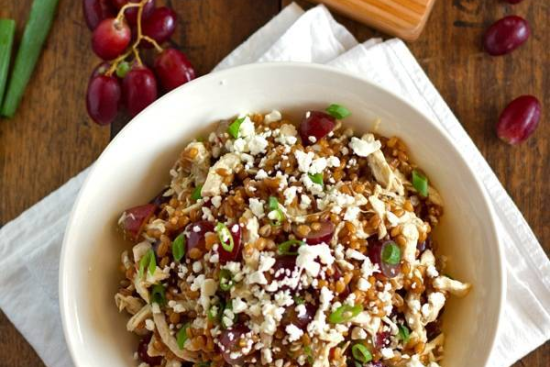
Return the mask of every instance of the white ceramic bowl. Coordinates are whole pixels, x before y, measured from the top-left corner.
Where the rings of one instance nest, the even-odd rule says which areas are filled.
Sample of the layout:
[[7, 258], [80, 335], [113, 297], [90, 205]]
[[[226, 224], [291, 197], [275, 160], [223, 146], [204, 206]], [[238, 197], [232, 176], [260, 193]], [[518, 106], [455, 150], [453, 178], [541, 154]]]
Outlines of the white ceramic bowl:
[[445, 200], [445, 214], [438, 233], [442, 253], [449, 256], [450, 272], [454, 277], [474, 283], [473, 292], [465, 299], [450, 298], [444, 317], [444, 329], [447, 335], [445, 367], [485, 366], [494, 343], [505, 294], [505, 274], [493, 212], [483, 189], [473, 169], [441, 128], [409, 104], [391, 93], [359, 78], [325, 67], [303, 64], [256, 64], [205, 76], [170, 93], [145, 110], [123, 129], [100, 156], [81, 191], [72, 213], [64, 240], [60, 273], [60, 301], [66, 339], [77, 367], [127, 367], [137, 365], [132, 357], [138, 340], [124, 329], [128, 316], [117, 312], [113, 298], [121, 276], [118, 270], [121, 252], [128, 247], [115, 229], [118, 217], [125, 208], [149, 201], [169, 180], [169, 170], [184, 145], [218, 120], [230, 118], [243, 111], [270, 111], [277, 108], [298, 119], [308, 109], [322, 109], [334, 101], [347, 106], [354, 114], [344, 121], [360, 132], [372, 129], [376, 119], [381, 118], [379, 132], [385, 136], [397, 135], [407, 143], [413, 158], [426, 172]]

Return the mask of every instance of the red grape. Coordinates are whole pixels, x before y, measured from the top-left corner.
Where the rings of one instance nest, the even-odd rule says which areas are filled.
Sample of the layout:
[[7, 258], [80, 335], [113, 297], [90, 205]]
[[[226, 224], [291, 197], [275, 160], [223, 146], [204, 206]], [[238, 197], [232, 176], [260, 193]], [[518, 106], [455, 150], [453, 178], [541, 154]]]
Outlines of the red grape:
[[234, 224], [229, 226], [228, 227], [230, 231], [233, 238], [233, 242], [234, 244], [233, 248], [231, 252], [226, 251], [221, 244], [218, 248], [219, 258], [220, 263], [224, 264], [230, 261], [235, 261], [240, 259], [242, 255], [241, 248], [241, 228], [238, 224]]
[[320, 140], [330, 133], [334, 128], [336, 124], [334, 117], [326, 113], [319, 111], [311, 111], [306, 114], [299, 127], [299, 131], [303, 145], [310, 145]]
[[250, 330], [243, 324], [238, 324], [229, 329], [223, 331], [219, 338], [219, 343], [221, 344], [222, 354], [226, 362], [230, 365], [238, 365], [244, 363], [245, 356], [240, 353], [238, 358], [232, 358], [231, 355], [234, 352], [241, 352], [242, 350], [239, 344], [240, 338], [246, 338], [245, 334], [249, 333]]
[[197, 247], [201, 252], [205, 252], [205, 237], [206, 233], [213, 232], [215, 227], [214, 223], [206, 221], [197, 221], [199, 222], [192, 223], [188, 225], [185, 230], [186, 236], [186, 250], [188, 255], [189, 251]]
[[[129, 24], [133, 25], [137, 23], [138, 7], [131, 7], [126, 9], [124, 13], [127, 20]], [[155, 0], [150, 0], [143, 6], [142, 16], [142, 20], [148, 19], [152, 14], [155, 8]], [[112, 0], [117, 9], [121, 9], [125, 5], [128, 3], [140, 3], [142, 0]]]
[[115, 118], [118, 112], [121, 99], [121, 89], [119, 80], [115, 77], [111, 76], [99, 75], [90, 79], [87, 92], [86, 101], [88, 114], [97, 124], [104, 125], [110, 124]]
[[305, 313], [299, 314], [296, 310], [296, 305], [293, 305], [285, 310], [285, 312], [281, 321], [282, 326], [286, 326], [292, 324], [301, 329], [305, 330], [310, 322], [312, 321], [315, 315], [317, 310], [316, 306], [310, 303], [304, 303]]
[[137, 351], [140, 360], [152, 366], [160, 365], [162, 362], [162, 357], [159, 356], [155, 357], [151, 357], [147, 352], [149, 343], [151, 339], [153, 334], [149, 334], [149, 335], [144, 336], [139, 343]]
[[112, 17], [116, 15], [115, 10], [111, 3], [107, 0], [83, 0], [83, 9], [85, 20], [88, 26], [92, 31], [96, 29], [100, 22], [107, 18]]
[[526, 140], [535, 130], [539, 123], [541, 112], [541, 107], [540, 103], [536, 97], [528, 95], [524, 95], [512, 101], [504, 110], [500, 116], [496, 129], [498, 137], [507, 143], [512, 145], [520, 143]]
[[383, 243], [378, 242], [369, 244], [368, 251], [368, 255], [373, 264], [377, 264], [379, 267], [383, 275], [389, 278], [392, 278], [396, 276], [400, 273], [400, 264], [393, 265], [389, 264], [382, 260], [382, 254], [385, 247], [393, 241], [387, 241]]
[[144, 225], [151, 216], [157, 210], [157, 206], [153, 204], [147, 204], [135, 207], [125, 210], [124, 215], [124, 219], [120, 225], [125, 234], [129, 239], [133, 240], [137, 240], [142, 230]]
[[129, 44], [131, 39], [131, 31], [130, 29], [124, 20], [118, 21], [114, 18], [109, 18], [102, 21], [94, 31], [92, 39], [92, 49], [99, 57], [105, 60], [111, 60], [122, 54]]
[[109, 63], [109, 62], [104, 61], [100, 63], [94, 68], [94, 69], [90, 77], [90, 81], [97, 76], [104, 75], [110, 67], [111, 66]]
[[134, 66], [127, 74], [123, 80], [122, 88], [125, 104], [131, 116], [135, 116], [157, 99], [157, 83], [153, 72], [148, 68], [144, 66]]
[[504, 0], [507, 2], [511, 4], [517, 4], [523, 1], [524, 0]]
[[484, 46], [486, 51], [493, 56], [497, 56], [507, 54], [513, 51], [525, 43], [530, 35], [530, 29], [526, 20], [518, 16], [508, 16], [501, 19], [489, 27], [484, 36]]
[[154, 68], [156, 74], [160, 80], [161, 84], [166, 91], [170, 91], [194, 79], [195, 77], [195, 71], [189, 61], [183, 53], [173, 48], [167, 48], [156, 57]]
[[322, 243], [329, 244], [332, 238], [334, 231], [335, 227], [332, 222], [321, 222], [321, 227], [317, 230], [311, 230], [305, 238], [302, 238], [297, 230], [297, 226], [293, 228], [293, 231], [296, 236], [303, 239], [309, 245], [316, 245]]
[[[154, 10], [153, 14], [144, 22], [142, 28], [143, 34], [150, 37], [160, 44], [168, 40], [174, 32], [176, 25], [176, 13], [171, 9], [167, 7], [162, 7]], [[144, 42], [142, 45], [150, 47], [149, 42]]]

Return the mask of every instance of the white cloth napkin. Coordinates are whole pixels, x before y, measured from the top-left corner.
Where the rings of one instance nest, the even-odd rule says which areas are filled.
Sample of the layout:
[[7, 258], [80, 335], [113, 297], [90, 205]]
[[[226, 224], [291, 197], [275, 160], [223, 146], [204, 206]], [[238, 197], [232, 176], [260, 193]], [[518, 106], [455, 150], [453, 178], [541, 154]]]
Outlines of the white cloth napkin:
[[[443, 126], [479, 174], [490, 196], [497, 214], [507, 260], [508, 294], [503, 327], [491, 363], [491, 367], [509, 366], [550, 338], [550, 263], [525, 220], [463, 128], [431, 83], [405, 45], [399, 40], [382, 41], [376, 38], [360, 45], [347, 30], [335, 21], [325, 7], [319, 6], [307, 12], [293, 3], [259, 30], [218, 65], [215, 70], [248, 63], [267, 61], [298, 61], [329, 64], [362, 76], [403, 96], [424, 111]], [[87, 169], [5, 226], [0, 231], [0, 307], [33, 347], [48, 367], [73, 367], [64, 339], [60, 319], [57, 290], [59, 259], [63, 235], [72, 205], [89, 169]]]

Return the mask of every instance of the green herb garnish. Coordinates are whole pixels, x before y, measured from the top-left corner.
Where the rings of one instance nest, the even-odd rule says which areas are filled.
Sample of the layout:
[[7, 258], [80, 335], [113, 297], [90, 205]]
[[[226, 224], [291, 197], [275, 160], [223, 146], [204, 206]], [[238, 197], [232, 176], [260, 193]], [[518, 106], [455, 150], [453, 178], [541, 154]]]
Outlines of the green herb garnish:
[[[279, 255], [298, 255], [298, 253], [297, 249], [301, 246], [305, 245], [305, 242], [298, 240], [293, 239], [284, 242], [278, 245], [277, 251]], [[291, 249], [296, 248], [295, 252]]]
[[313, 183], [323, 186], [324, 184], [324, 180], [323, 175], [322, 173], [318, 173], [316, 174], [308, 174], [309, 177]]
[[329, 315], [329, 322], [334, 324], [348, 322], [356, 316], [363, 311], [363, 306], [359, 304], [354, 306], [348, 305], [346, 304], [341, 306]]
[[220, 288], [224, 291], [228, 291], [232, 288], [234, 284], [233, 277], [232, 273], [227, 269], [222, 269], [220, 270], [219, 279]]
[[166, 304], [165, 288], [161, 284], [157, 284], [153, 286], [151, 296], [152, 303], [156, 303], [162, 306]]
[[351, 113], [348, 109], [343, 106], [336, 104], [331, 104], [326, 110], [329, 114], [335, 118], [340, 120], [345, 118], [351, 115]]
[[406, 325], [398, 324], [398, 330], [399, 328], [398, 337], [399, 339], [406, 343], [409, 341], [410, 336], [410, 332]]
[[186, 323], [186, 324], [182, 326], [182, 328], [178, 331], [177, 336], [177, 342], [179, 349], [183, 349], [186, 341], [187, 341], [188, 337], [187, 332], [188, 327], [189, 329], [190, 323]]
[[396, 265], [400, 263], [401, 259], [401, 251], [399, 247], [392, 241], [388, 241], [384, 246], [382, 252], [382, 261], [387, 264], [392, 265]]
[[373, 358], [371, 353], [365, 345], [360, 343], [357, 343], [352, 346], [352, 354], [354, 358], [358, 361], [362, 363], [366, 363], [372, 360], [372, 358]]
[[147, 253], [140, 259], [139, 265], [139, 269], [138, 274], [139, 278], [143, 277], [145, 273], [145, 269], [149, 269], [148, 270], [151, 275], [154, 275], [156, 268], [156, 257], [153, 249], [149, 249]]
[[239, 132], [241, 124], [243, 123], [246, 117], [240, 117], [242, 118], [238, 118], [231, 123], [228, 128], [227, 131], [229, 135], [236, 139], [239, 137]]
[[216, 226], [215, 229], [218, 235], [218, 237], [224, 250], [231, 253], [233, 251], [234, 247], [234, 240], [232, 235], [228, 227], [223, 223], [219, 222]]
[[172, 253], [174, 260], [179, 261], [184, 257], [186, 249], [186, 241], [184, 233], [179, 234], [174, 240], [172, 244]]
[[201, 195], [202, 187], [204, 186], [200, 185], [193, 190], [191, 197], [191, 199], [196, 201], [202, 198], [202, 193]]
[[426, 176], [417, 170], [413, 170], [412, 173], [412, 182], [413, 186], [419, 194], [423, 197], [427, 197], [429, 192], [428, 179]]

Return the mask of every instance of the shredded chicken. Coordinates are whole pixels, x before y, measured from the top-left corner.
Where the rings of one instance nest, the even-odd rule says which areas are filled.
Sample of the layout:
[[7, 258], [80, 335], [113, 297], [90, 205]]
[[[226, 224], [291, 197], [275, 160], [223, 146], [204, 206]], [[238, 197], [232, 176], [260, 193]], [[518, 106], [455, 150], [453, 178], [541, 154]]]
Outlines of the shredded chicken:
[[222, 168], [231, 172], [241, 163], [240, 159], [238, 155], [232, 153], [228, 153], [223, 156], [209, 169], [208, 174], [205, 181], [201, 191], [202, 196], [213, 196], [220, 195], [221, 191], [221, 187], [223, 183], [223, 178], [217, 171]]

